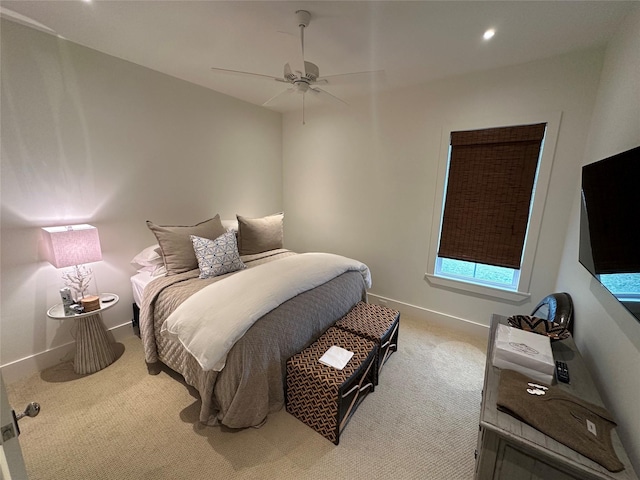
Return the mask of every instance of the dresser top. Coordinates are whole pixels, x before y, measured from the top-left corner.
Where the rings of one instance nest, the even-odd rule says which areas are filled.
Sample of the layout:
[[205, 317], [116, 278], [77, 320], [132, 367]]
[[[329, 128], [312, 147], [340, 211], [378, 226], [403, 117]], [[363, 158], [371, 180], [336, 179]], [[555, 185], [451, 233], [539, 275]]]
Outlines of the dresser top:
[[[493, 431], [519, 445], [533, 455], [556, 463], [560, 462], [576, 470], [584, 473], [586, 478], [595, 478], [625, 480], [638, 480], [633, 468], [615, 429], [612, 433], [612, 442], [618, 457], [625, 466], [623, 471], [616, 473], [610, 472], [600, 465], [512, 416], [497, 409], [497, 399], [500, 370], [492, 364], [496, 331], [499, 323], [507, 324], [507, 317], [493, 314], [488, 344], [483, 395], [483, 402], [480, 417], [480, 427]], [[563, 340], [551, 342], [554, 360], [567, 362], [571, 384], [558, 383], [557, 386], [568, 393], [596, 405], [604, 406], [591, 377], [572, 337]]]

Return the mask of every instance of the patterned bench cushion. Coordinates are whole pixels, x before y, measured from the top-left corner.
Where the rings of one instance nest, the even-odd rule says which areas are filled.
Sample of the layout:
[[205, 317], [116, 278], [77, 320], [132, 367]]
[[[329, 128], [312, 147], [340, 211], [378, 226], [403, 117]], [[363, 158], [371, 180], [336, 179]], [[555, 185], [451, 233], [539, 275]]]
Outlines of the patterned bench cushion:
[[[377, 351], [377, 345], [373, 342], [341, 329], [331, 327], [318, 340], [301, 352], [289, 358], [287, 362], [286, 391], [286, 410], [300, 420], [337, 445], [341, 433], [359, 404], [369, 392], [374, 390], [373, 376]], [[345, 367], [341, 370], [320, 363], [319, 358], [334, 344], [355, 353]]]
[[374, 384], [378, 385], [380, 371], [391, 354], [397, 350], [400, 313], [397, 311], [384, 306], [359, 302], [346, 315], [336, 322], [335, 326], [368, 339], [377, 343], [379, 347], [374, 375]]

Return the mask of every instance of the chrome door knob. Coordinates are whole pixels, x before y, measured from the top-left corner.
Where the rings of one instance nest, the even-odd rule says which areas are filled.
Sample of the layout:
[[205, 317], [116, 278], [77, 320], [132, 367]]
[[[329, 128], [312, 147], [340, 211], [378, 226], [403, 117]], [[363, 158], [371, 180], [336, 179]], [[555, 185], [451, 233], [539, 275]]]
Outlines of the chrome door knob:
[[34, 417], [38, 415], [40, 411], [40, 404], [36, 402], [32, 402], [28, 404], [23, 412], [16, 415], [16, 421], [17, 421], [26, 416], [30, 417]]

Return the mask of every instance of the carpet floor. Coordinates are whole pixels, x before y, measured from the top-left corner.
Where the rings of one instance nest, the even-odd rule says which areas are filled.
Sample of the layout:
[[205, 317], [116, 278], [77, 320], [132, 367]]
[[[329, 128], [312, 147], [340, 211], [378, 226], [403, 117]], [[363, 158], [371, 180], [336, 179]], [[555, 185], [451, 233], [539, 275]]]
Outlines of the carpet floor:
[[337, 447], [283, 410], [269, 416], [268, 421], [259, 429], [230, 430], [223, 427], [204, 427], [197, 423], [200, 402], [197, 393], [167, 369], [154, 377], [147, 373], [140, 339], [132, 335], [116, 345], [119, 357], [114, 364], [95, 374], [84, 376], [76, 375], [69, 361], [7, 386], [10, 403], [18, 410], [32, 400], [41, 403], [40, 416], [21, 420], [21, 444], [30, 480], [118, 479], [122, 480], [159, 479], [366, 479], [390, 478], [432, 480], [473, 479], [486, 345], [486, 339], [468, 336], [402, 315], [399, 336], [399, 350], [391, 356], [381, 374], [379, 387], [363, 401], [340, 437], [340, 443]]

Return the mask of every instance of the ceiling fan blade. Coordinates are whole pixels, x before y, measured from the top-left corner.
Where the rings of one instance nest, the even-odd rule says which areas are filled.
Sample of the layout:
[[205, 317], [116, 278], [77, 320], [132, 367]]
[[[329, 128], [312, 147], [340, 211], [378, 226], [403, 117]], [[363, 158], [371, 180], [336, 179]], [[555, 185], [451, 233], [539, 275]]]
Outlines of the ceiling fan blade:
[[281, 81], [286, 81], [283, 79], [279, 79], [276, 77], [270, 76], [270, 75], [254, 73], [250, 72], [240, 71], [228, 69], [219, 68], [215, 67], [211, 67], [211, 70], [216, 71], [224, 72], [227, 73], [247, 75], [259, 77], [268, 78], [272, 80]]
[[324, 76], [320, 79], [318, 79], [316, 83], [333, 84], [337, 85], [340, 84], [350, 83], [358, 81], [365, 81], [373, 79], [376, 80], [384, 80], [385, 76], [385, 70], [375, 70], [371, 71], [365, 71], [331, 75]]
[[322, 97], [345, 105], [349, 105], [348, 104], [347, 102], [332, 94], [318, 87], [309, 87], [309, 90], [313, 92], [315, 94]]
[[278, 93], [272, 97], [262, 104], [262, 106], [268, 106], [271, 102], [284, 95], [290, 93], [294, 93], [295, 89], [294, 87], [290, 87]]

